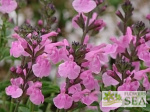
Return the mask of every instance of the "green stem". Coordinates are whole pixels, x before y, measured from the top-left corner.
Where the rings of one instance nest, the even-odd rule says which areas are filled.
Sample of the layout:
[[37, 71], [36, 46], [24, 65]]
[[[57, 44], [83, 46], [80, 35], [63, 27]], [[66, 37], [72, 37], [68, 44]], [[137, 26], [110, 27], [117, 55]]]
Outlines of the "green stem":
[[11, 98], [10, 110], [9, 112], [12, 112], [13, 110], [13, 98]]
[[97, 106], [98, 110], [98, 112], [101, 112], [100, 108], [101, 107]]
[[17, 112], [20, 102], [20, 99], [17, 103], [16, 107], [15, 108], [14, 112]]
[[88, 27], [90, 19], [90, 13], [88, 13], [88, 17], [86, 25], [83, 31], [83, 34], [81, 40], [81, 44], [83, 44], [85, 37], [88, 32]]
[[30, 103], [31, 104], [30, 111], [31, 112], [35, 111], [34, 110], [34, 105], [31, 101]]

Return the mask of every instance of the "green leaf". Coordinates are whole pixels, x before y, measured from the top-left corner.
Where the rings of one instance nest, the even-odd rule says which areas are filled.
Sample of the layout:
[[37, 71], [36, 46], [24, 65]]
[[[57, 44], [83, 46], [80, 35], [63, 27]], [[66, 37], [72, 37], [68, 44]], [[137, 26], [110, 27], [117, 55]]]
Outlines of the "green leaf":
[[89, 106], [99, 106], [99, 104], [96, 100], [95, 102], [94, 102]]
[[0, 92], [5, 91], [5, 88], [10, 85], [10, 81], [3, 81], [5, 82], [0, 82]]
[[53, 93], [59, 93], [59, 87], [58, 86], [53, 84], [49, 81], [42, 81], [42, 93], [45, 95]]
[[7, 112], [2, 108], [0, 108], [0, 112]]
[[44, 102], [51, 103], [53, 103], [53, 98], [51, 97], [47, 97], [49, 98], [45, 98]]
[[30, 112], [29, 108], [28, 108], [24, 106], [20, 106], [19, 109], [21, 112]]
[[150, 104], [146, 104], [146, 107], [142, 107], [142, 109], [148, 112], [150, 112]]
[[74, 111], [78, 109], [82, 109], [80, 108], [84, 109], [82, 108], [86, 107], [86, 105], [80, 102], [76, 103], [79, 105], [75, 108], [72, 110]]

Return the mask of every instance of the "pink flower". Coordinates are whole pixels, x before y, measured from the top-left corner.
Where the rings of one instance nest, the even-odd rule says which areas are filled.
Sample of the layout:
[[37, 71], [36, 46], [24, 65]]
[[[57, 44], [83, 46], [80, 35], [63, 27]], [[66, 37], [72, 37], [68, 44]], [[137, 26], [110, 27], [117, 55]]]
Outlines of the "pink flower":
[[95, 77], [92, 76], [92, 72], [89, 70], [87, 70], [85, 71], [80, 74], [80, 79], [84, 80], [82, 82], [86, 89], [91, 90], [95, 89], [99, 90], [99, 85], [97, 80], [93, 78]]
[[[120, 78], [120, 81], [122, 79], [121, 75], [122, 77], [121, 73], [119, 73], [116, 66], [115, 67], [115, 63], [113, 66], [113, 70], [107, 70], [107, 72], [106, 72], [102, 75], [102, 79], [105, 86], [106, 87], [112, 85], [117, 85], [120, 83], [118, 82]], [[118, 79], [118, 80], [117, 81], [117, 79]], [[109, 80], [109, 81], [108, 82], [108, 80]]]
[[9, 13], [13, 11], [17, 8], [17, 2], [14, 0], [1, 0], [0, 12], [5, 13]]
[[103, 84], [104, 82], [105, 87], [112, 85], [118, 85], [120, 83], [117, 81], [116, 80], [106, 73], [105, 72], [102, 76]]
[[146, 19], [150, 20], [150, 15], [149, 13], [146, 17]]
[[150, 72], [150, 68], [146, 68], [148, 69], [141, 70], [134, 73], [134, 78], [138, 80], [142, 80], [143, 77], [144, 79], [144, 75], [148, 72]]
[[77, 84], [72, 86], [68, 89], [68, 93], [71, 94], [72, 94], [72, 98], [74, 102], [79, 102], [77, 101], [81, 100], [82, 96], [81, 89], [82, 89], [80, 84]]
[[91, 93], [92, 92], [87, 89], [86, 89], [82, 91], [83, 96], [81, 100], [81, 102], [87, 105], [88, 106], [92, 104], [93, 102], [98, 100], [98, 96], [97, 96], [99, 92], [95, 91]]
[[27, 90], [27, 95], [31, 96], [29, 97], [32, 103], [36, 104], [34, 105], [39, 105], [44, 102], [44, 97], [41, 90], [39, 88], [43, 87], [42, 86], [42, 83], [37, 81], [38, 82], [33, 83], [32, 81], [30, 82], [29, 83], [29, 88]]
[[80, 70], [81, 69], [79, 65], [78, 65], [74, 62], [72, 61], [74, 60], [69, 60], [59, 65], [58, 70], [59, 75], [62, 77], [68, 77], [70, 79], [75, 79], [79, 76]]
[[14, 79], [13, 78], [10, 80], [12, 85], [20, 86], [22, 84], [23, 86], [23, 82], [24, 83], [22, 78], [20, 77]]
[[65, 108], [63, 109], [69, 109], [72, 105], [73, 101], [72, 97], [65, 93], [65, 89], [66, 83], [65, 83], [61, 85], [60, 90], [61, 88], [61, 93], [56, 96], [53, 100], [54, 104], [57, 108], [61, 109]]
[[[97, 74], [100, 72], [101, 68], [101, 64], [106, 64], [104, 63], [108, 62], [108, 58], [106, 54], [105, 53], [105, 52], [102, 48], [98, 47], [97, 48], [93, 49], [95, 48], [91, 49], [91, 51], [87, 53], [86, 52], [85, 59], [88, 60], [89, 63], [88, 64], [89, 69], [93, 72]], [[105, 46], [100, 46], [103, 47]]]
[[150, 83], [148, 78], [145, 74], [143, 82], [143, 87], [145, 87], [145, 90], [150, 90]]
[[13, 98], [18, 98], [22, 95], [23, 91], [22, 90], [19, 86], [24, 83], [22, 78], [18, 77], [20, 78], [17, 78], [13, 79], [12, 77], [11, 82], [12, 85], [8, 86], [6, 89], [6, 94], [11, 96]]
[[150, 46], [149, 48], [148, 43], [144, 43], [140, 45], [140, 47], [139, 45], [137, 49], [138, 51], [137, 56], [138, 54], [139, 59], [143, 60], [146, 66], [150, 67], [150, 55], [149, 50]]
[[[68, 56], [66, 55], [68, 55], [68, 51], [66, 49], [66, 45], [64, 44], [67, 44], [65, 40], [63, 42], [51, 43], [46, 44], [45, 47], [44, 51], [49, 54], [47, 54], [49, 59], [49, 60], [53, 62], [55, 64], [63, 60], [65, 61], [68, 60]], [[60, 48], [58, 50], [58, 47], [62, 47]]]
[[[57, 47], [52, 47], [47, 50], [47, 51], [49, 59], [55, 64], [58, 63], [60, 58], [59, 57], [59, 49], [58, 51]], [[45, 50], [46, 52], [46, 49]]]
[[111, 38], [111, 41], [115, 43], [113, 44], [115, 44], [119, 47], [116, 48], [116, 52], [112, 54], [110, 54], [112, 58], [116, 58], [116, 57], [118, 53], [123, 53], [128, 46], [129, 48], [129, 45], [132, 39], [133, 41], [134, 39], [133, 43], [135, 43], [135, 38], [132, 34], [132, 31], [130, 27], [128, 27], [127, 30], [126, 35], [122, 36], [120, 39], [120, 40], [115, 39], [117, 38]]
[[35, 76], [40, 77], [40, 78], [45, 77], [49, 75], [51, 70], [51, 66], [49, 60], [47, 58], [47, 54], [43, 54], [41, 55], [37, 58], [36, 62], [32, 67], [33, 72]]
[[24, 47], [23, 47], [21, 42], [19, 41], [15, 41], [11, 43], [13, 44], [12, 45], [10, 51], [10, 55], [11, 55], [17, 58], [18, 57], [22, 55], [25, 56], [27, 56], [27, 54], [24, 50]]
[[58, 35], [58, 33], [54, 31], [51, 32], [47, 34], [45, 34], [41, 36], [42, 40], [42, 41], [46, 41], [49, 37], [54, 37]]
[[139, 89], [140, 83], [137, 81], [135, 81], [131, 82], [131, 78], [129, 77], [128, 77], [125, 82], [126, 83], [122, 83], [124, 84], [118, 87], [118, 91], [137, 91], [138, 87]]
[[19, 98], [22, 94], [23, 93], [22, 89], [15, 85], [11, 85], [7, 87], [6, 90], [6, 94], [11, 96], [13, 98]]
[[78, 82], [78, 84], [76, 84], [72, 86], [68, 89], [69, 92], [67, 93], [73, 94], [77, 92], [80, 92], [81, 90], [81, 86]]
[[80, 13], [80, 12], [87, 13], [93, 10], [96, 6], [96, 5], [95, 1], [91, 0], [74, 0], [72, 4], [75, 10]]

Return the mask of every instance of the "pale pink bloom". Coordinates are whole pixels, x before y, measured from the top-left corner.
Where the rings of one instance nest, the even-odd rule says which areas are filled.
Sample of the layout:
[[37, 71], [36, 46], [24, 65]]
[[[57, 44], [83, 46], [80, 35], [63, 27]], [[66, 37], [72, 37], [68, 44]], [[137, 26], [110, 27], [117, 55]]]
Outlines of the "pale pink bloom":
[[79, 65], [77, 65], [74, 61], [70, 59], [70, 60], [63, 62], [65, 63], [60, 64], [58, 68], [58, 72], [61, 77], [68, 77], [70, 79], [75, 79], [79, 76], [80, 70], [81, 69]]
[[92, 104], [93, 102], [98, 100], [98, 96], [99, 92], [97, 91], [91, 92], [90, 90], [86, 89], [85, 88], [82, 92], [83, 96], [81, 99], [81, 102], [87, 105], [88, 106]]
[[17, 8], [17, 2], [14, 0], [1, 0], [0, 12], [5, 13], [9, 13], [13, 11]]
[[22, 95], [23, 91], [22, 90], [19, 86], [24, 83], [22, 78], [21, 77], [13, 79], [12, 77], [11, 82], [12, 85], [8, 86], [6, 89], [6, 94], [11, 96], [13, 98], [18, 98]]
[[108, 58], [106, 54], [105, 55], [105, 51], [101, 48], [99, 48], [104, 46], [99, 46], [101, 47], [98, 47], [91, 49], [91, 51], [87, 53], [86, 52], [85, 59], [88, 60], [89, 64], [88, 66], [91, 71], [97, 74], [99, 73], [101, 69], [101, 65], [106, 63], [107, 61], [108, 63]]
[[77, 92], [80, 92], [81, 90], [82, 89], [80, 84], [78, 84], [80, 83], [76, 84], [72, 86], [68, 89], [68, 93], [73, 94]]
[[[98, 89], [99, 91], [99, 88], [98, 81], [95, 79], [94, 78], [91, 71], [89, 70], [87, 70], [83, 72], [80, 74], [80, 79], [84, 80], [82, 82], [86, 89], [91, 90]], [[97, 88], [97, 86], [98, 86], [98, 87]]]
[[150, 48], [148, 44], [149, 43], [145, 43], [141, 44], [139, 47], [138, 45], [137, 51], [138, 49], [137, 57], [138, 55], [139, 59], [143, 60], [145, 65], [149, 67], [150, 67], [150, 57], [149, 48]]
[[118, 108], [119, 107], [102, 107], [102, 100], [100, 103], [100, 108], [102, 112], [111, 112], [109, 111], [114, 110]]
[[138, 87], [139, 89], [140, 83], [137, 81], [135, 81], [131, 82], [131, 78], [129, 77], [128, 77], [125, 82], [126, 83], [122, 83], [124, 84], [118, 87], [118, 91], [137, 91]]
[[66, 83], [63, 83], [60, 88], [61, 89], [61, 93], [56, 96], [53, 100], [54, 104], [57, 108], [61, 109], [65, 108], [63, 109], [69, 109], [72, 105], [73, 101], [72, 97], [65, 93], [65, 89]]
[[149, 13], [146, 17], [146, 19], [150, 20], [150, 15]]
[[64, 109], [62, 108], [66, 109], [70, 108], [72, 105], [73, 101], [72, 97], [68, 96], [70, 95], [64, 93], [60, 93], [60, 94], [56, 96], [53, 100], [55, 106], [60, 109]]
[[27, 93], [26, 94], [30, 96], [29, 98], [33, 104], [34, 103], [35, 105], [39, 105], [44, 102], [44, 97], [41, 90], [39, 89], [42, 87], [42, 83], [37, 81], [38, 82], [33, 83], [32, 81], [30, 82], [29, 83], [29, 88], [27, 89]]
[[118, 81], [113, 78], [109, 75], [107, 73], [107, 72], [103, 74], [102, 77], [103, 82], [105, 86], [105, 87], [113, 85], [118, 85], [120, 83]]
[[74, 0], [72, 4], [75, 10], [80, 13], [80, 12], [87, 13], [93, 10], [96, 6], [96, 5], [95, 1], [91, 0]]
[[140, 62], [132, 62], [132, 64], [135, 68], [134, 69], [135, 71], [139, 71], [140, 67]]
[[22, 89], [15, 85], [11, 85], [7, 87], [6, 90], [6, 94], [11, 96], [13, 98], [19, 98], [22, 94], [23, 93]]
[[10, 55], [11, 55], [17, 58], [18, 57], [22, 56], [20, 55], [26, 56], [26, 52], [25, 52], [23, 47], [20, 41], [15, 41], [11, 43], [13, 44], [12, 45], [10, 51]]
[[145, 74], [143, 82], [143, 88], [144, 86], [146, 91], [149, 90], [150, 90], [150, 83], [148, 78]]
[[146, 68], [148, 69], [141, 70], [134, 73], [134, 78], [138, 80], [142, 80], [142, 79], [147, 72], [150, 72], [150, 68]]
[[10, 81], [12, 85], [20, 86], [22, 84], [23, 86], [23, 82], [24, 83], [22, 78], [20, 77], [14, 79], [12, 78]]
[[[120, 83], [115, 79], [113, 78], [117, 78], [118, 80], [118, 78], [122, 79], [122, 77], [120, 76], [122, 76], [120, 72], [118, 72], [117, 67], [116, 68], [115, 64], [113, 64], [113, 70], [109, 70], [102, 75], [102, 79], [105, 86], [106, 87], [112, 85], [117, 85]], [[117, 75], [117, 76], [116, 77], [116, 75]], [[109, 81], [108, 82], [108, 80], [109, 80]]]
[[72, 98], [74, 102], [76, 102], [80, 101], [83, 95], [82, 96], [81, 89], [82, 89], [80, 84], [77, 84], [72, 86], [68, 89], [68, 93], [71, 94], [72, 94]]
[[45, 34], [41, 36], [42, 40], [42, 41], [46, 41], [49, 37], [54, 37], [58, 35], [58, 33], [54, 31], [51, 32], [47, 34]]
[[48, 59], [47, 58], [47, 54], [43, 54], [39, 56], [38, 57], [35, 64], [32, 66], [32, 69], [35, 76], [40, 77], [40, 78], [45, 77], [49, 75], [50, 75], [51, 67], [51, 65]]
[[[57, 47], [52, 47], [50, 48], [49, 48], [47, 52], [48, 54], [49, 59], [55, 64], [59, 62], [59, 51]], [[45, 50], [46, 52], [46, 49]]]
[[116, 50], [118, 46], [116, 44], [110, 45], [112, 44], [107, 44], [109, 45], [105, 45], [107, 46], [102, 49], [105, 51], [105, 54], [109, 54], [108, 55], [116, 52]]
[[126, 34], [123, 36], [118, 40], [116, 38], [112, 38], [110, 39], [113, 43], [114, 41], [114, 45], [115, 44], [118, 46], [115, 53], [111, 54], [110, 54], [112, 58], [116, 58], [117, 54], [119, 53], [123, 53], [124, 52], [126, 48], [128, 48], [131, 41], [134, 40], [133, 43], [135, 43], [135, 38], [132, 34], [132, 31], [130, 27], [128, 27], [127, 30]]
[[[46, 44], [45, 47], [44, 51], [47, 53], [49, 54], [47, 54], [49, 59], [55, 64], [63, 60], [65, 61], [69, 59], [68, 56], [68, 50], [67, 52], [66, 47], [68, 44], [66, 40], [62, 41], [64, 42], [50, 43]], [[57, 47], [61, 47], [62, 48], [57, 48]]]

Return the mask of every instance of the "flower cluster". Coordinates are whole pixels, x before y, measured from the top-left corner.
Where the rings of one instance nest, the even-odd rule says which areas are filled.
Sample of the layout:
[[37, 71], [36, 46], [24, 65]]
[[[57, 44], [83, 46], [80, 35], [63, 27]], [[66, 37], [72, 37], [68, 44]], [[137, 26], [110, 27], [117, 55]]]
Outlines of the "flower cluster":
[[[12, 43], [10, 50], [10, 55], [16, 58], [21, 58], [21, 65], [16, 67], [12, 67], [11, 70], [15, 77], [10, 80], [11, 85], [6, 88], [6, 94], [14, 98], [18, 98], [20, 101], [24, 96], [29, 96], [30, 101], [36, 105], [39, 105], [44, 102], [44, 96], [41, 90], [43, 84], [39, 81], [44, 77], [49, 77], [51, 70], [51, 64], [58, 65], [58, 76], [67, 79], [60, 85], [60, 93], [53, 98], [53, 102], [55, 106], [59, 109], [65, 109], [70, 110], [77, 107], [77, 104], [80, 102], [90, 107], [93, 102], [98, 102], [98, 108], [105, 112], [116, 109], [118, 107], [112, 108], [102, 107], [99, 97], [103, 89], [102, 84], [106, 88], [109, 86], [114, 86], [117, 91], [138, 91], [143, 90], [147, 91], [150, 90], [150, 84], [149, 79], [147, 73], [150, 73], [150, 31], [145, 26], [143, 22], [138, 22], [132, 25], [128, 25], [128, 20], [131, 17], [133, 9], [131, 2], [128, 0], [122, 5], [122, 8], [125, 13], [124, 15], [119, 11], [116, 12], [117, 16], [123, 21], [118, 24], [123, 34], [119, 39], [114, 37], [110, 38], [111, 44], [106, 44], [104, 43], [96, 46], [89, 43], [91, 36], [95, 35], [104, 28], [106, 24], [103, 20], [99, 18], [99, 13], [95, 11], [100, 8], [100, 7], [104, 0], [74, 0], [72, 4], [73, 8], [79, 13], [72, 19], [72, 24], [74, 28], [80, 28], [84, 31], [80, 42], [74, 42], [73, 41], [71, 45], [66, 39], [56, 42], [54, 42], [52, 38], [58, 37], [59, 31], [49, 30], [49, 26], [44, 27], [44, 21], [40, 20], [38, 22], [38, 27], [36, 28], [32, 27], [29, 23], [24, 24], [20, 27], [15, 27], [14, 31], [17, 32], [12, 35], [14, 40]], [[8, 5], [8, 9], [12, 9], [11, 11], [15, 9], [15, 5], [10, 5], [14, 8], [9, 7], [10, 3], [14, 4], [15, 1], [7, 0], [6, 1], [2, 0], [2, 5], [0, 9]], [[46, 8], [51, 8], [50, 16], [54, 11], [54, 7], [52, 4], [48, 4]], [[4, 13], [8, 13], [10, 11], [5, 10]], [[114, 61], [110, 65], [110, 60]], [[146, 18], [149, 20], [149, 14]], [[103, 6], [101, 10], [104, 10]], [[120, 27], [122, 24], [124, 27]]]

